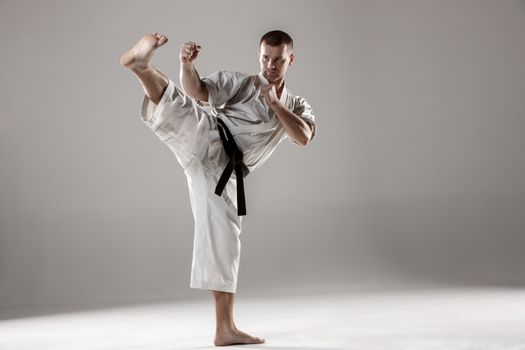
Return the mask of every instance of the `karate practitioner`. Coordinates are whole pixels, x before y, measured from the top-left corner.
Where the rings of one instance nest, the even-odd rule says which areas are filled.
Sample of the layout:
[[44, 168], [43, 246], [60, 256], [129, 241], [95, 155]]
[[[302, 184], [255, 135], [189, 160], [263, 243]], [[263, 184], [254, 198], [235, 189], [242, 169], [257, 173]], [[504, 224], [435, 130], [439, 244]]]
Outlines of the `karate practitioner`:
[[216, 332], [214, 342], [216, 346], [239, 344], [257, 344], [266, 341], [238, 330], [233, 320], [233, 303], [236, 290], [241, 244], [239, 238], [241, 231], [242, 217], [246, 212], [243, 183], [244, 177], [264, 163], [282, 140], [286, 138], [298, 145], [307, 145], [315, 135], [316, 125], [312, 108], [304, 98], [292, 94], [286, 87], [284, 78], [288, 68], [294, 61], [292, 37], [279, 30], [266, 33], [260, 40], [259, 53], [260, 73], [250, 74], [228, 71], [219, 71], [202, 79], [193, 64], [203, 48], [192, 41], [183, 44], [180, 51], [180, 81], [182, 89], [177, 87], [171, 79], [150, 63], [154, 51], [169, 40], [165, 35], [158, 33], [146, 35], [121, 57], [121, 64], [133, 71], [141, 83], [145, 93], [141, 115], [142, 120], [174, 154], [186, 175], [195, 227], [190, 287], [209, 290], [214, 294], [216, 309]]

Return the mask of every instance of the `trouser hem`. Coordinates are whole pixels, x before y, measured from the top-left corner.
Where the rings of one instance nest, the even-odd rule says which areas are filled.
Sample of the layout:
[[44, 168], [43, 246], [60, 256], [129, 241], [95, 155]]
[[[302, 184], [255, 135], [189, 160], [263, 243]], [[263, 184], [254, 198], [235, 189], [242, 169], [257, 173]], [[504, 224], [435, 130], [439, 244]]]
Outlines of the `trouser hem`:
[[190, 284], [190, 288], [194, 289], [198, 289], [211, 290], [227, 292], [232, 293], [236, 293], [236, 286], [234, 285], [229, 285], [218, 283], [209, 282], [201, 281], [192, 281]]

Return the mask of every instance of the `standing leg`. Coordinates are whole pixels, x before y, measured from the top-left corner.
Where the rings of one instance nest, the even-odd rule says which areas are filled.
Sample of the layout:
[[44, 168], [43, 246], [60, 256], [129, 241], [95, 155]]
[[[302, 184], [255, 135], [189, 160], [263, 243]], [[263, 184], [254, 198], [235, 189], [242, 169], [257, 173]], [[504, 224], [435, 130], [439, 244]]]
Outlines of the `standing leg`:
[[264, 339], [251, 336], [237, 329], [233, 320], [233, 313], [234, 293], [231, 293], [219, 291], [212, 291], [215, 298], [216, 312], [216, 334], [214, 342], [215, 346], [221, 346], [237, 344], [256, 344], [265, 343]]
[[155, 50], [167, 42], [167, 37], [161, 34], [156, 33], [143, 36], [130, 50], [128, 50], [121, 58], [121, 64], [126, 67], [131, 69], [138, 78], [142, 85], [145, 93], [152, 102], [158, 104], [168, 84], [168, 77], [159, 70], [151, 65], [151, 59]]

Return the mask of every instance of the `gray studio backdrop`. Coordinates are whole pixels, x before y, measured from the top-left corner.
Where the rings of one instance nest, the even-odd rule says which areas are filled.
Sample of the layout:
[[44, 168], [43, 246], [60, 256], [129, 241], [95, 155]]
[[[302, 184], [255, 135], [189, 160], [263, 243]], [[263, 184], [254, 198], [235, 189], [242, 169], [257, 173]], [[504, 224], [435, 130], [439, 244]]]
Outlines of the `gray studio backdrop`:
[[304, 148], [285, 141], [266, 165], [246, 178], [248, 215], [244, 221], [238, 293], [261, 292], [274, 287], [304, 288], [403, 279], [452, 283], [521, 284], [525, 281], [525, 234], [525, 66], [525, 2], [519, 1], [206, 1], [21, 1], [0, 1], [0, 230], [0, 305], [74, 303], [202, 296], [204, 292], [189, 289], [193, 226], [185, 175], [172, 154], [139, 119], [143, 93], [137, 78], [119, 64], [120, 55], [144, 34], [158, 31], [167, 35], [170, 41], [155, 54], [154, 63], [178, 84], [178, 52], [183, 41], [196, 41], [204, 47], [196, 64], [202, 77], [221, 69], [258, 73], [258, 40], [265, 31], [281, 27], [295, 38], [296, 64], [289, 70], [288, 89], [310, 101], [316, 114], [319, 129], [315, 141]]

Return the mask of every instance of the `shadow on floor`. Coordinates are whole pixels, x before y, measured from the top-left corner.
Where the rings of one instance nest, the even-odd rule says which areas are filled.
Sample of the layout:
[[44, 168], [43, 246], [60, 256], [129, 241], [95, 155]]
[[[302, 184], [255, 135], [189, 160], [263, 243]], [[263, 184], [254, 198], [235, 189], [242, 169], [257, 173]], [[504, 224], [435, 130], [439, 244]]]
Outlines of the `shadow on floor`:
[[[319, 347], [315, 347], [293, 346], [276, 346], [268, 345], [262, 344], [264, 345], [248, 345], [228, 346], [228, 350], [256, 349], [261, 349], [282, 350], [340, 350], [343, 348]], [[215, 350], [219, 347], [213, 346], [209, 346], [207, 347], [202, 347], [187, 349], [190, 350], [211, 350], [213, 349]], [[345, 348], [345, 350], [357, 350], [359, 349], [353, 348]]]

